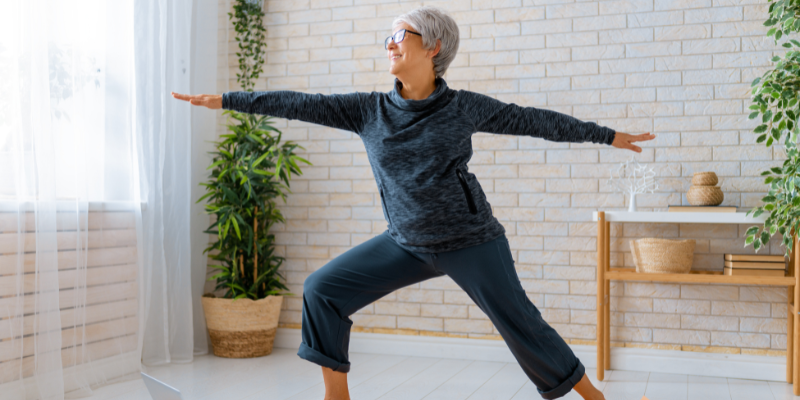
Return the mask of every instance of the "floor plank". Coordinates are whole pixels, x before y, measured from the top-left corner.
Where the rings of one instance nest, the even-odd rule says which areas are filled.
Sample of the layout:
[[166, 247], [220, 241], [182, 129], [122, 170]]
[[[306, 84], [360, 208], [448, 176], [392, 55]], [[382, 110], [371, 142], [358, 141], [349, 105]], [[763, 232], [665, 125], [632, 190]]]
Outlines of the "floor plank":
[[[528, 400], [541, 398], [535, 386], [516, 363], [511, 363], [359, 353], [350, 353], [351, 369], [347, 376], [352, 400], [459, 400]], [[321, 400], [324, 396], [324, 385], [320, 366], [298, 357], [293, 349], [275, 348], [270, 356], [248, 359], [229, 359], [209, 355], [197, 357], [192, 363], [145, 367], [145, 372], [181, 390], [184, 400]], [[596, 370], [587, 368], [586, 373], [598, 389], [602, 390], [608, 400], [640, 400], [645, 394], [649, 400], [800, 400], [800, 396], [793, 396], [790, 383], [628, 371], [607, 371], [605, 381], [596, 381]], [[131, 376], [131, 379], [94, 389], [90, 397], [79, 397], [86, 400], [151, 400], [141, 378]], [[561, 399], [565, 400], [582, 400], [573, 390]], [[67, 399], [78, 398], [67, 395]]]
[[489, 379], [467, 398], [469, 400], [503, 400], [510, 399], [514, 394], [520, 390], [525, 383], [530, 381], [518, 363], [506, 363], [501, 370]]
[[464, 369], [474, 361], [468, 360], [441, 359], [423, 371], [397, 386], [390, 391], [378, 398], [381, 400], [415, 400], [422, 399], [452, 377]]
[[465, 399], [478, 389], [481, 385], [492, 377], [501, 370], [505, 363], [500, 362], [480, 361], [474, 361], [440, 386], [434, 391], [423, 398], [426, 400], [458, 400]]

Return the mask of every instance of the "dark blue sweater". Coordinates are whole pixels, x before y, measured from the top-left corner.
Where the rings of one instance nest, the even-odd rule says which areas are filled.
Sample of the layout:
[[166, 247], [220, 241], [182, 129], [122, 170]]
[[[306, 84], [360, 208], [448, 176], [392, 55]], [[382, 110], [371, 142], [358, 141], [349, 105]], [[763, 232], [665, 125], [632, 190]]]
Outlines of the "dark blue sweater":
[[223, 94], [223, 109], [300, 120], [354, 132], [362, 138], [379, 189], [390, 234], [398, 244], [409, 250], [424, 253], [446, 252], [484, 243], [505, 233], [505, 229], [492, 213], [490, 205], [475, 175], [469, 172], [467, 165], [473, 154], [471, 139], [472, 133], [481, 132], [537, 137], [556, 142], [587, 142], [612, 144], [616, 131], [592, 122], [584, 122], [568, 115], [549, 110], [508, 104], [479, 93], [450, 89], [442, 78], [436, 78], [436, 90], [425, 100], [406, 100], [399, 95], [401, 84], [396, 78], [394, 90], [387, 92], [356, 92], [344, 94], [309, 94], [295, 91], [227, 92]]

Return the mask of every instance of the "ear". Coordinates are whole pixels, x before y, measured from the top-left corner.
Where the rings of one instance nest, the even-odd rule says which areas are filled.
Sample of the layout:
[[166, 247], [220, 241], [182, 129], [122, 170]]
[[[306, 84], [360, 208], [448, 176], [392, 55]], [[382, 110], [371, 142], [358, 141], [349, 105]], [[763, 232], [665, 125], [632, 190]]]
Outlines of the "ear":
[[441, 46], [441, 40], [439, 39], [437, 39], [437, 43], [435, 48], [433, 50], [429, 50], [430, 57], [432, 58], [438, 54], [440, 50]]

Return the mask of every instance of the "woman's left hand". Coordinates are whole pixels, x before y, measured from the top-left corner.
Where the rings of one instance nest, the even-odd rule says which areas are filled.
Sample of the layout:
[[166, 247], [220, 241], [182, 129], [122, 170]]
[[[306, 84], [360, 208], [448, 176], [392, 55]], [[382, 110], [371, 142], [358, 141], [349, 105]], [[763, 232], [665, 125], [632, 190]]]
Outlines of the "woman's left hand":
[[612, 145], [612, 146], [624, 149], [629, 149], [639, 153], [643, 150], [637, 146], [632, 144], [632, 142], [641, 141], [645, 141], [654, 139], [655, 135], [648, 132], [643, 134], [633, 135], [621, 132], [616, 132]]

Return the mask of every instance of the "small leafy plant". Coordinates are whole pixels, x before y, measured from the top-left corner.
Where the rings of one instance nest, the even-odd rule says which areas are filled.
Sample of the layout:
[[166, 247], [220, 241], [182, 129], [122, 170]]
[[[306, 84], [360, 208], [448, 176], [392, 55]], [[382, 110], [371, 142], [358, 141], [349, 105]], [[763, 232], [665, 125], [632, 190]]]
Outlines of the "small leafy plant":
[[[756, 142], [763, 143], [768, 147], [782, 139], [787, 158], [780, 167], [774, 167], [762, 172], [760, 176], [766, 176], [764, 183], [769, 185], [768, 195], [762, 198], [763, 205], [750, 210], [745, 214], [757, 217], [766, 211], [770, 213], [762, 228], [755, 226], [747, 228], [745, 246], [752, 244], [756, 251], [767, 244], [772, 236], [779, 231], [782, 236], [782, 245], [786, 247], [785, 256], [789, 257], [793, 244], [793, 236], [800, 224], [800, 197], [797, 192], [800, 187], [800, 176], [797, 171], [800, 166], [800, 153], [797, 147], [799, 109], [798, 108], [798, 93], [800, 89], [800, 52], [795, 48], [800, 48], [800, 42], [792, 39], [780, 45], [789, 50], [781, 56], [772, 57], [775, 67], [752, 81], [752, 101], [750, 119], [761, 118], [761, 123], [754, 129], [754, 133], [759, 135]], [[781, 0], [771, 4], [769, 8], [770, 15], [764, 26], [775, 26], [767, 31], [767, 36], [772, 36], [776, 44], [781, 37], [800, 29], [800, 3]]]
[[[217, 281], [216, 289], [227, 289], [224, 298], [240, 299], [245, 297], [255, 300], [278, 294], [294, 294], [279, 292], [288, 289], [279, 279], [283, 278], [278, 269], [286, 258], [274, 254], [275, 238], [268, 230], [276, 222], [286, 222], [274, 200], [279, 196], [286, 202], [284, 189], [290, 193], [290, 174], [302, 175], [298, 162], [312, 163], [294, 154], [294, 150], [301, 146], [291, 141], [281, 143], [281, 132], [272, 125], [272, 117], [254, 115], [227, 110], [222, 114], [230, 116], [227, 126], [230, 133], [221, 135], [221, 140], [215, 142], [216, 149], [213, 154], [210, 180], [200, 184], [206, 187], [206, 193], [196, 203], [207, 199], [206, 213], [216, 215], [216, 221], [204, 232], [217, 235], [218, 240], [203, 251], [222, 264], [209, 266], [221, 271], [207, 279]], [[236, 79], [245, 91], [252, 91], [260, 69], [258, 58], [264, 45], [261, 7], [245, 0], [238, 0], [234, 6], [235, 13], [228, 16], [237, 19], [237, 40], [244, 56], [240, 56], [240, 72]]]

